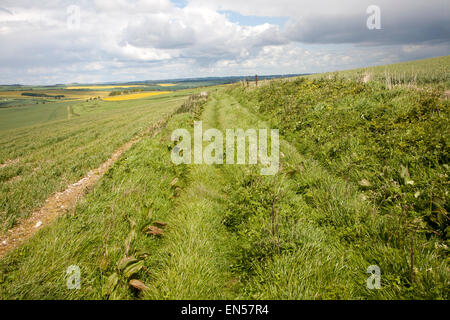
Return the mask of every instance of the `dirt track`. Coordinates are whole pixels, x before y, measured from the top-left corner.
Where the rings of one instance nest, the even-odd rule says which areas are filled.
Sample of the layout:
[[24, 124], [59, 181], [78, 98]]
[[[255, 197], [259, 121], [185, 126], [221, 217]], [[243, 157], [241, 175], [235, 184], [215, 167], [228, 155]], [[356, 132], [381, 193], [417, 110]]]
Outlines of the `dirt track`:
[[75, 208], [76, 203], [84, 194], [86, 190], [97, 182], [120, 157], [124, 153], [145, 136], [149, 134], [153, 136], [157, 134], [166, 123], [168, 119], [162, 119], [157, 122], [151, 127], [147, 129], [115, 151], [108, 160], [103, 163], [97, 168], [89, 171], [86, 176], [77, 182], [70, 185], [63, 191], [55, 194], [50, 197], [45, 201], [45, 205], [38, 210], [32, 213], [30, 217], [22, 220], [14, 227], [7, 231], [5, 235], [0, 236], [0, 258], [10, 251], [19, 246], [26, 240], [39, 230], [48, 225], [57, 217]]

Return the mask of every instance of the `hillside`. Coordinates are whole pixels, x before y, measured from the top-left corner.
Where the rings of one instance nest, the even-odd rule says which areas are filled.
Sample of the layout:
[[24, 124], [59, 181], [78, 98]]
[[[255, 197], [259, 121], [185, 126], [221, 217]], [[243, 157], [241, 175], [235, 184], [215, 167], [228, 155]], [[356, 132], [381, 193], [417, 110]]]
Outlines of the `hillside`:
[[[348, 79], [365, 82], [372, 81], [381, 83], [390, 88], [398, 85], [407, 86], [414, 88], [432, 87], [442, 90], [444, 89], [449, 90], [450, 86], [450, 56], [444, 56], [433, 58], [406, 62], [394, 64], [371, 67], [342, 71], [337, 72], [339, 76]], [[335, 76], [336, 73], [325, 73], [311, 76], [311, 78], [327, 78]]]

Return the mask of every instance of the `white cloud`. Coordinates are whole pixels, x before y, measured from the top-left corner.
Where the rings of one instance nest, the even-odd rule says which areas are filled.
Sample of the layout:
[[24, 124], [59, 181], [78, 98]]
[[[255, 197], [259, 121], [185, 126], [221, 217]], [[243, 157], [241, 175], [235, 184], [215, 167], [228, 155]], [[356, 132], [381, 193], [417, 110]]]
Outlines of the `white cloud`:
[[[382, 59], [397, 60], [430, 56], [448, 53], [449, 41], [445, 34], [448, 23], [448, 11], [442, 10], [442, 0], [431, 0], [424, 6], [418, 1], [396, 1], [378, 0], [385, 18], [383, 26], [395, 28], [395, 32], [386, 31], [385, 35], [379, 34], [367, 40], [367, 31], [364, 27], [367, 16], [365, 10], [370, 1], [362, 0], [341, 1], [321, 0], [312, 1], [219, 0], [192, 0], [183, 8], [177, 7], [168, 0], [103, 0], [87, 1], [51, 0], [43, 2], [3, 0], [0, 6], [0, 40], [2, 47], [0, 54], [0, 83], [26, 83], [87, 81], [138, 80], [163, 78], [220, 75], [294, 73], [326, 71], [335, 68], [353, 67], [376, 63]], [[284, 16], [289, 20], [285, 27], [267, 23], [253, 26], [232, 22], [221, 10], [231, 10], [243, 15]], [[68, 5], [79, 5], [81, 12], [80, 29], [68, 29]], [[415, 21], [416, 27], [412, 29], [408, 23], [408, 16], [423, 18]], [[352, 43], [360, 45], [332, 45], [332, 43]], [[425, 45], [423, 40], [433, 40]], [[323, 45], [308, 45], [316, 42]], [[394, 25], [388, 21], [398, 21]], [[372, 47], [362, 47], [367, 43]]]

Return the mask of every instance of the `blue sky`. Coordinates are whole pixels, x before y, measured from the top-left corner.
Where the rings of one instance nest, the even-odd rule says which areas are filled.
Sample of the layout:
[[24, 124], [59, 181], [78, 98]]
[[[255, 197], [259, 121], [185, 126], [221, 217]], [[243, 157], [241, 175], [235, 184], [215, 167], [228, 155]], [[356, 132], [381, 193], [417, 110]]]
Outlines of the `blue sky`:
[[377, 0], [381, 29], [369, 29], [366, 22], [374, 16], [368, 10], [373, 0], [317, 0], [313, 1], [291, 0], [100, 0], [2, 0], [0, 4], [0, 40], [3, 45], [0, 54], [0, 84], [20, 83], [25, 84], [84, 83], [148, 80], [192, 77], [266, 74], [312, 73], [376, 65], [446, 55], [450, 52], [450, 13], [448, 0], [429, 0], [425, 3], [417, 0]]
[[277, 25], [282, 28], [287, 21], [289, 17], [281, 17], [259, 16], [248, 16], [240, 14], [237, 12], [229, 10], [220, 10], [217, 12], [225, 14], [229, 21], [240, 25], [247, 26], [255, 26], [265, 24], [265, 23]]

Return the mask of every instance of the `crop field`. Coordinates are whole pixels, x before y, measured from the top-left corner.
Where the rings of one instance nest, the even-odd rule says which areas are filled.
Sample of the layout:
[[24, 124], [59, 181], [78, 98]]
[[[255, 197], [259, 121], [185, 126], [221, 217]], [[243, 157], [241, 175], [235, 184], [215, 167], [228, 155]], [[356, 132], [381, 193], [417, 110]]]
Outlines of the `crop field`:
[[[134, 93], [96, 99], [48, 103], [31, 106], [0, 108], [0, 236], [4, 240], [58, 192], [82, 181], [89, 171], [102, 166], [122, 146], [129, 144], [99, 179], [49, 223], [33, 227], [33, 235], [10, 250], [0, 251], [0, 299], [7, 299], [412, 299], [449, 299], [450, 262], [449, 257], [450, 216], [449, 179], [450, 103], [447, 96], [449, 56], [436, 59], [317, 75], [261, 81], [259, 85], [239, 83], [184, 90]], [[192, 136], [195, 121], [202, 121], [203, 129], [280, 129], [279, 169], [275, 175], [260, 175], [261, 164], [175, 164], [170, 158], [177, 142], [170, 139], [175, 129], [185, 128]], [[67, 289], [67, 271], [72, 265], [80, 268], [81, 284], [78, 290]], [[374, 290], [367, 286], [370, 266], [381, 268], [381, 288]], [[392, 82], [385, 75], [403, 73], [402, 81]], [[204, 151], [211, 141], [201, 141]], [[216, 155], [225, 158], [228, 150]]]
[[[52, 97], [59, 96], [65, 96], [57, 100], [80, 100], [101, 97], [108, 95], [110, 91], [88, 90], [77, 90], [55, 89], [50, 90], [24, 90], [4, 91], [0, 91], [0, 104], [2, 101], [2, 99], [27, 99], [31, 102], [49, 101]], [[34, 96], [27, 96], [22, 94], [32, 93], [31, 94], [43, 95], [42, 97]]]
[[158, 95], [172, 93], [169, 91], [160, 91], [156, 92], [144, 92], [129, 94], [122, 95], [110, 97], [106, 97], [102, 99], [105, 101], [118, 101], [131, 100], [144, 98]]
[[163, 87], [172, 87], [178, 85], [176, 84], [166, 83], [157, 84], [160, 86]]
[[31, 126], [37, 124], [41, 124], [50, 121], [65, 119], [69, 118], [68, 108], [74, 104], [74, 102], [57, 102], [41, 104], [31, 103], [28, 101], [24, 101], [19, 107], [14, 103], [11, 107], [5, 108], [0, 108], [0, 132], [21, 127]]

